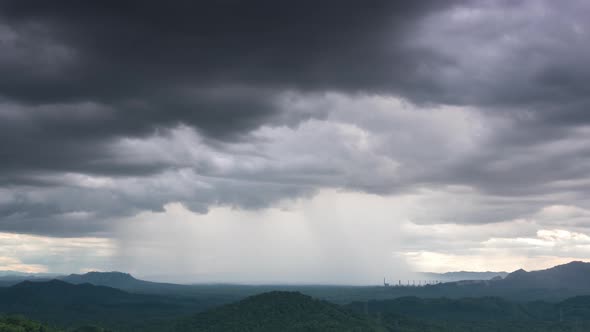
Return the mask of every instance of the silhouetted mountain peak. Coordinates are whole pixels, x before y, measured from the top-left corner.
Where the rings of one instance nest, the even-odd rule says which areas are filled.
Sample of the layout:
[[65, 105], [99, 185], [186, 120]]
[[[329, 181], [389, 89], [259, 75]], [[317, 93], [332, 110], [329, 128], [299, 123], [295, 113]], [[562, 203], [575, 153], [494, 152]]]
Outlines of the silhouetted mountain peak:
[[512, 280], [510, 279], [520, 278], [524, 276], [528, 273], [527, 271], [521, 268], [509, 274], [504, 278], [507, 280]]
[[105, 286], [125, 290], [127, 291], [157, 294], [165, 293], [171, 291], [179, 291], [184, 290], [189, 286], [182, 285], [163, 283], [154, 282], [137, 279], [128, 273], [114, 271], [112, 272], [98, 272], [94, 271], [83, 274], [73, 274], [59, 278], [62, 280], [74, 284], [80, 284], [87, 283], [98, 286]]
[[106, 286], [118, 288], [121, 287], [125, 287], [139, 283], [144, 282], [135, 278], [131, 275], [127, 273], [112, 271], [114, 272], [98, 272], [94, 271], [83, 274], [72, 274], [62, 278], [64, 281], [75, 284], [89, 283], [89, 284]]

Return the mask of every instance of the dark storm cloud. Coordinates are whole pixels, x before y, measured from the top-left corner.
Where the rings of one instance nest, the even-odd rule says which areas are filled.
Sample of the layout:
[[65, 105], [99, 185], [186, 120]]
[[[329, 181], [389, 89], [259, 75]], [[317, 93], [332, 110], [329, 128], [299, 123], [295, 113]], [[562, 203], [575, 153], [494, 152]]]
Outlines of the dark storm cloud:
[[[363, 90], [386, 89], [404, 79], [418, 64], [412, 53], [400, 45], [409, 26], [422, 16], [442, 5], [438, 2], [421, 2], [414, 4], [390, 1], [304, 1], [289, 3], [266, 1], [177, 2], [173, 4], [149, 1], [103, 2], [93, 4], [64, 1], [50, 4], [24, 1], [4, 1], [0, 8], [4, 22], [17, 36], [13, 51], [31, 58], [2, 64], [2, 75], [11, 78], [1, 81], [0, 90], [5, 97], [32, 103], [58, 103], [90, 100], [101, 103], [114, 104], [139, 100], [155, 108], [168, 105], [169, 118], [199, 124], [222, 116], [224, 111], [200, 112], [209, 114], [193, 121], [174, 112], [179, 106], [189, 108], [180, 111], [185, 115], [203, 108], [187, 99], [183, 92], [193, 93], [192, 89], [239, 86], [267, 87], [273, 89], [344, 89]], [[270, 112], [259, 107], [246, 109], [252, 117]], [[53, 64], [38, 58], [40, 47], [53, 59]], [[147, 121], [165, 116], [144, 110]], [[240, 112], [231, 108], [225, 116], [237, 116]]]
[[4, 139], [13, 143], [2, 145], [0, 153], [9, 162], [0, 167], [22, 169], [47, 166], [51, 170], [68, 167], [72, 170], [126, 171], [122, 167], [102, 165], [101, 144], [113, 137], [150, 135], [158, 128], [174, 127], [179, 123], [192, 125], [211, 137], [225, 138], [246, 132], [269, 121], [300, 121], [299, 117], [279, 116], [274, 100], [277, 93], [286, 89], [307, 90], [385, 90], [403, 80], [417, 64], [413, 53], [400, 46], [407, 28], [416, 20], [443, 5], [438, 2], [423, 2], [412, 4], [390, 1], [302, 1], [287, 3], [272, 1], [235, 1], [205, 2], [113, 1], [86, 3], [67, 1], [48, 3], [37, 1], [3, 1], [0, 5], [0, 34], [3, 50], [0, 62], [0, 96], [19, 107], [21, 121], [3, 119], [0, 130]]
[[0, 154], [5, 161], [0, 165], [0, 169], [6, 172], [33, 169], [48, 171], [65, 170], [75, 172], [84, 172], [110, 174], [127, 174], [148, 173], [161, 170], [163, 165], [125, 165], [112, 158], [107, 147], [115, 138], [131, 136], [145, 137], [185, 122], [197, 125], [213, 135], [226, 137], [227, 135], [243, 131], [247, 128], [254, 128], [262, 123], [263, 116], [244, 108], [253, 108], [259, 111], [272, 112], [271, 105], [261, 94], [252, 91], [249, 96], [240, 92], [235, 96], [213, 95], [198, 96], [198, 92], [191, 96], [190, 106], [179, 100], [171, 100], [165, 105], [158, 105], [158, 110], [146, 100], [144, 105], [117, 105], [107, 106], [93, 103], [26, 105], [18, 105], [8, 102], [0, 106], [18, 115], [16, 120], [9, 115], [3, 118], [0, 111], [0, 138], [11, 144], [0, 144]]
[[[575, 132], [590, 122], [588, 22], [589, 6], [581, 2], [413, 1], [207, 1], [103, 1], [99, 2], [1, 0], [0, 4], [0, 190], [0, 229], [53, 235], [97, 233], [108, 228], [103, 221], [145, 210], [160, 210], [167, 202], [178, 201], [200, 213], [215, 204], [254, 208], [265, 207], [283, 198], [310, 194], [324, 186], [382, 194], [405, 192], [419, 186], [467, 185], [490, 195], [550, 195], [552, 182], [589, 177], [588, 149], [567, 147], [588, 141], [588, 135]], [[442, 104], [476, 109], [484, 125], [489, 117], [491, 134], [484, 141], [471, 136], [464, 142], [451, 124], [463, 121], [449, 112], [450, 119], [434, 116]], [[369, 114], [379, 103], [353, 101], [394, 96], [411, 102], [418, 109], [392, 116]], [[490, 221], [525, 214], [547, 203], [544, 199], [527, 206], [500, 206], [464, 222]], [[298, 136], [283, 128], [296, 128], [310, 118], [326, 122]], [[198, 138], [175, 137], [185, 126], [198, 132]], [[349, 97], [344, 104], [332, 103], [330, 92]], [[195, 156], [185, 157], [186, 151], [174, 151], [179, 145], [187, 150], [198, 143]], [[261, 138], [251, 133], [264, 126], [275, 128]], [[264, 152], [265, 140], [281, 142]], [[384, 146], [363, 149], [374, 140]], [[185, 180], [185, 169], [195, 173]]]
[[[60, 117], [52, 120], [40, 119], [48, 135], [61, 132], [77, 138], [86, 136], [135, 135], [150, 133], [155, 127], [168, 127], [180, 122], [195, 126], [209, 135], [219, 137], [244, 132], [272, 119], [277, 111], [272, 99], [278, 91], [335, 91], [395, 94], [419, 103], [445, 103], [484, 106], [516, 113], [539, 111], [540, 121], [575, 123], [587, 121], [588, 87], [585, 83], [590, 74], [583, 62], [590, 51], [577, 29], [587, 28], [584, 19], [588, 6], [578, 4], [474, 2], [465, 4], [445, 2], [347, 1], [303, 1], [287, 4], [270, 1], [236, 1], [205, 2], [178, 2], [171, 4], [149, 1], [83, 3], [71, 2], [5, 1], [0, 4], [0, 15], [4, 29], [3, 55], [0, 59], [0, 95], [19, 104], [36, 105], [93, 102], [110, 110], [98, 118]], [[472, 19], [458, 19], [456, 12], [461, 10], [476, 17]], [[541, 6], [545, 14], [525, 14]]]
[[453, 104], [475, 105], [488, 108], [493, 112], [504, 111], [526, 124], [543, 127], [544, 123], [566, 126], [590, 122], [587, 110], [590, 105], [588, 80], [590, 76], [587, 60], [590, 55], [587, 18], [590, 13], [590, 6], [585, 1], [571, 1], [563, 3], [548, 1], [520, 1], [516, 2], [480, 1], [450, 11], [437, 13], [423, 22], [418, 35], [426, 31], [414, 42], [440, 56], [445, 56], [453, 60], [432, 68], [431, 79], [436, 90], [422, 98]]

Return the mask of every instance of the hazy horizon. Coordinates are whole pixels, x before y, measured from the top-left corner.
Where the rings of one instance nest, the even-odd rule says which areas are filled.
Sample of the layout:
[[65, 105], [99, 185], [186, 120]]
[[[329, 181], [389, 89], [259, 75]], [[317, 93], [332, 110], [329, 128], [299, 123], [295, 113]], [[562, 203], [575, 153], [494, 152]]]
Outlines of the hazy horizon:
[[[6, 276], [31, 275], [38, 275], [41, 277], [59, 277], [71, 275], [83, 275], [89, 273], [116, 273], [127, 274], [136, 279], [155, 282], [173, 283], [191, 285], [212, 285], [219, 284], [253, 286], [282, 286], [280, 285], [290, 286], [382, 286], [384, 282], [394, 286], [398, 285], [398, 281], [401, 285], [412, 284], [420, 284], [428, 282], [449, 282], [463, 280], [470, 280], [470, 278], [455, 277], [449, 279], [448, 275], [456, 275], [460, 276], [468, 274], [479, 275], [472, 280], [483, 280], [490, 279], [495, 276], [503, 276], [522, 269], [522, 268], [512, 271], [478, 271], [452, 270], [440, 272], [422, 271], [415, 271], [402, 277], [398, 274], [396, 279], [392, 276], [383, 276], [383, 279], [368, 283], [326, 282], [322, 283], [314, 282], [298, 282], [296, 281], [286, 282], [279, 280], [259, 280], [251, 282], [242, 282], [234, 280], [224, 280], [222, 276], [198, 275], [175, 275], [157, 274], [137, 275], [128, 271], [106, 270], [47, 272], [42, 272], [38, 273], [9, 270], [0, 270], [0, 277]], [[530, 270], [524, 270], [528, 272], [545, 270], [557, 267], [563, 264]], [[578, 260], [564, 263], [564, 264], [575, 263], [590, 263], [585, 261]], [[447, 280], [443, 277], [447, 275]]]

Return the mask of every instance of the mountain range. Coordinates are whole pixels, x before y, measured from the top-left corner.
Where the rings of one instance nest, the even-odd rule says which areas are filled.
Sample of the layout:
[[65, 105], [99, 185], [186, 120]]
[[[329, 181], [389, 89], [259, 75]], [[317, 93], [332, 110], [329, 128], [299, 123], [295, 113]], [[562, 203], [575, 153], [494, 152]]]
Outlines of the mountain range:
[[[357, 300], [386, 299], [406, 296], [437, 297], [443, 296], [453, 298], [466, 297], [497, 296], [515, 300], [530, 300], [541, 299], [555, 301], [578, 295], [590, 295], [590, 263], [575, 261], [543, 270], [527, 272], [521, 269], [508, 274], [501, 278], [494, 278], [493, 275], [502, 277], [502, 273], [490, 272], [483, 272], [475, 275], [471, 272], [457, 272], [446, 274], [449, 278], [458, 278], [462, 280], [418, 287], [339, 286], [287, 285], [244, 285], [210, 284], [187, 285], [146, 281], [138, 279], [127, 273], [117, 272], [93, 272], [56, 277], [57, 279], [73, 284], [82, 284], [86, 283], [98, 286], [106, 286], [134, 293], [182, 296], [213, 299], [218, 303], [229, 303], [251, 295], [277, 290], [298, 291], [316, 297], [343, 304]], [[24, 275], [0, 278], [0, 286], [10, 286], [25, 280], [38, 281], [49, 281], [49, 277]]]
[[[450, 282], [420, 287], [288, 286], [182, 285], [150, 282], [135, 278], [129, 274], [118, 272], [75, 274], [47, 281], [23, 281], [8, 287], [0, 287], [0, 313], [24, 315], [52, 327], [69, 329], [87, 325], [96, 325], [116, 331], [382, 331], [540, 331], [590, 331], [590, 267], [590, 263], [572, 262], [549, 269], [529, 272], [518, 270], [501, 279]], [[10, 320], [5, 320], [1, 324], [8, 324]]]
[[567, 264], [559, 265], [548, 269], [528, 272], [521, 269], [509, 274], [502, 280], [497, 282], [500, 285], [507, 287], [529, 287], [555, 289], [567, 288], [569, 289], [590, 290], [590, 263], [578, 261], [574, 261]]
[[505, 275], [493, 272], [478, 273], [466, 272], [458, 272], [447, 274], [448, 278], [460, 278], [460, 281], [447, 282], [421, 287], [390, 287], [386, 290], [382, 287], [308, 286], [288, 285], [249, 286], [231, 285], [184, 285], [146, 281], [134, 278], [131, 274], [116, 272], [91, 272], [84, 274], [72, 274], [59, 279], [74, 284], [90, 283], [94, 285], [118, 288], [129, 292], [168, 295], [181, 295], [217, 297], [222, 302], [231, 302], [247, 296], [277, 290], [297, 291], [312, 296], [343, 304], [354, 301], [356, 296], [360, 299], [385, 299], [407, 296], [434, 297], [444, 296], [453, 298], [466, 297], [497, 296], [515, 300], [532, 300], [541, 299], [555, 301], [578, 295], [590, 295], [590, 263], [575, 261], [543, 270], [528, 272], [521, 269]]

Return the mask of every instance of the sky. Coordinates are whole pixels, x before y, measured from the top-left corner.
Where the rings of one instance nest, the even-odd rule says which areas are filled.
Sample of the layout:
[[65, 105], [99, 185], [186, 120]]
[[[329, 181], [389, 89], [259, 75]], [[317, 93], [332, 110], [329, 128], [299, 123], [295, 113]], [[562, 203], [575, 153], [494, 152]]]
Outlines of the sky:
[[190, 282], [372, 284], [411, 276], [414, 271], [504, 271], [540, 269], [590, 256], [590, 26], [590, 1], [398, 1], [382, 0], [268, 1], [56, 1], [4, 0], [0, 2], [0, 270], [61, 273], [120, 270], [155, 280]]

